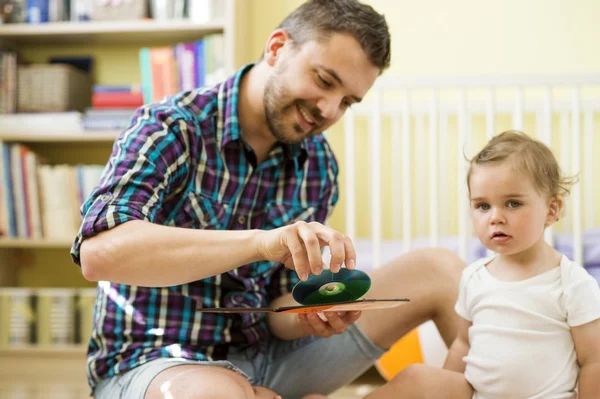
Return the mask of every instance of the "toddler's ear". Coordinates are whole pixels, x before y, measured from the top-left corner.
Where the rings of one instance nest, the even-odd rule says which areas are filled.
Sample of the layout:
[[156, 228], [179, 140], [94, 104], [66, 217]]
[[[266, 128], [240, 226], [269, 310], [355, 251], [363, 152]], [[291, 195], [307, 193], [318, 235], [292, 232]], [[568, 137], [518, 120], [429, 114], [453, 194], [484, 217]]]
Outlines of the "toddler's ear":
[[548, 214], [546, 220], [546, 227], [550, 226], [559, 220], [563, 209], [564, 202], [562, 197], [558, 196], [550, 199], [548, 204], [549, 208]]

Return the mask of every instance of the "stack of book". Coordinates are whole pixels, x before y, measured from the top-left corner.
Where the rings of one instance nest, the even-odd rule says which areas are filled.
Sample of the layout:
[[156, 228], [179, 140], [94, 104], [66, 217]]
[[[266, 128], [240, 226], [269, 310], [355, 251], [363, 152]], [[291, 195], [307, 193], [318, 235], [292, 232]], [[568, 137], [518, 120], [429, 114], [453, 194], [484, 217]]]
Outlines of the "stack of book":
[[75, 237], [81, 222], [79, 207], [98, 183], [103, 169], [102, 165], [43, 165], [40, 157], [23, 144], [14, 144], [0, 143], [0, 235], [4, 237], [39, 239], [43, 238], [60, 239]]
[[96, 85], [93, 87], [92, 102], [91, 100], [92, 107], [85, 111], [82, 122], [84, 130], [121, 130], [127, 127], [135, 110], [139, 107], [143, 105], [144, 101], [142, 93], [138, 85]]
[[16, 112], [17, 108], [17, 54], [14, 52], [0, 49], [0, 114], [12, 113]]
[[149, 103], [161, 100], [165, 96], [172, 95], [180, 91], [187, 91], [206, 86], [211, 86], [223, 80], [226, 76], [224, 53], [224, 39], [223, 34], [214, 34], [205, 36], [201, 40], [185, 43], [179, 43], [172, 47], [164, 47], [142, 48], [139, 53], [144, 103]]

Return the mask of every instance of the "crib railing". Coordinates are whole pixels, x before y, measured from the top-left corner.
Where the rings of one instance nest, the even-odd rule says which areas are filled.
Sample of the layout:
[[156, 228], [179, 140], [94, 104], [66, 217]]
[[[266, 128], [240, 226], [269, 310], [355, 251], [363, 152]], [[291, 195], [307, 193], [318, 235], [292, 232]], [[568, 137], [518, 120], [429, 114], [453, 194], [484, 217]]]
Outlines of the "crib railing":
[[[465, 260], [467, 239], [472, 236], [465, 181], [468, 164], [465, 158], [471, 156], [492, 136], [504, 130], [513, 129], [522, 130], [546, 143], [554, 150], [564, 171], [571, 175], [579, 175], [581, 181], [572, 187], [565, 217], [557, 228], [572, 232], [575, 262], [583, 263], [582, 231], [599, 225], [595, 211], [600, 183], [599, 165], [592, 154], [600, 148], [599, 132], [595, 121], [600, 115], [600, 75], [577, 75], [573, 76], [513, 76], [445, 78], [380, 78], [364, 102], [353, 107], [345, 116], [344, 127], [343, 200], [345, 204], [345, 233], [353, 239], [364, 233], [357, 231], [357, 189], [365, 190], [368, 182], [357, 179], [356, 143], [359, 136], [368, 134], [370, 161], [368, 183], [370, 202], [369, 218], [373, 265], [381, 265], [381, 248], [383, 226], [391, 223], [392, 238], [401, 239], [404, 251], [411, 250], [411, 241], [414, 237], [427, 235], [432, 246], [437, 246], [441, 235], [457, 235], [458, 253]], [[390, 195], [394, 204], [389, 213], [382, 208], [383, 195]], [[382, 151], [389, 145], [394, 153], [389, 163], [382, 163]], [[367, 129], [357, 128], [358, 120], [367, 118]], [[548, 228], [545, 239], [552, 244], [553, 230]]]

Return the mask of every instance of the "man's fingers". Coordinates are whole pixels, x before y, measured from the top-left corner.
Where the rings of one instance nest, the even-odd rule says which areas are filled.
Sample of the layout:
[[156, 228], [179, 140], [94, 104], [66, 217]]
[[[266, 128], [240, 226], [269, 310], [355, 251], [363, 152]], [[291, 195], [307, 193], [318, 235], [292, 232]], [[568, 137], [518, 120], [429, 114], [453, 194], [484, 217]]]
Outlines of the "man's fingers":
[[323, 267], [323, 263], [319, 239], [315, 231], [307, 224], [303, 222], [297, 223], [298, 229], [298, 233], [304, 245], [308, 259], [310, 270], [315, 274], [321, 274]]
[[350, 238], [346, 236], [344, 238], [345, 258], [344, 262], [346, 266], [349, 270], [351, 270], [355, 269], [356, 265], [356, 251], [352, 242]]
[[343, 317], [347, 324], [352, 324], [357, 321], [360, 317], [361, 315], [361, 311], [348, 311]]
[[336, 273], [340, 270], [344, 262], [346, 257], [344, 239], [345, 241], [345, 236], [338, 232], [334, 232], [331, 234], [331, 238], [328, 244], [330, 249], [331, 254], [330, 267], [331, 272]]
[[341, 317], [337, 312], [325, 312], [324, 314], [330, 326], [334, 333], [340, 334], [344, 332], [348, 324], [345, 317]]
[[319, 336], [328, 338], [333, 334], [328, 323], [324, 321], [315, 313], [307, 313], [307, 319], [314, 332], [314, 334]]
[[294, 268], [298, 275], [300, 279], [304, 281], [308, 278], [309, 272], [309, 265], [304, 246], [300, 240], [296, 230], [291, 230], [286, 236], [286, 243], [291, 254], [294, 265]]

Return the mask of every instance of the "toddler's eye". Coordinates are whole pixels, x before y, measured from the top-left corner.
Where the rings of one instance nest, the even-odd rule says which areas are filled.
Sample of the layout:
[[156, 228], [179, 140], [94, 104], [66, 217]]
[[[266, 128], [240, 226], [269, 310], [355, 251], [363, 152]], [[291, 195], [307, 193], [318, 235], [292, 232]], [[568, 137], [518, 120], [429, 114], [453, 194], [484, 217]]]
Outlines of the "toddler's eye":
[[521, 205], [520, 202], [512, 200], [510, 201], [508, 201], [507, 206], [510, 208], [516, 208], [520, 206]]
[[481, 203], [476, 205], [476, 209], [479, 209], [485, 211], [490, 209], [490, 208], [489, 204], [483, 203]]

